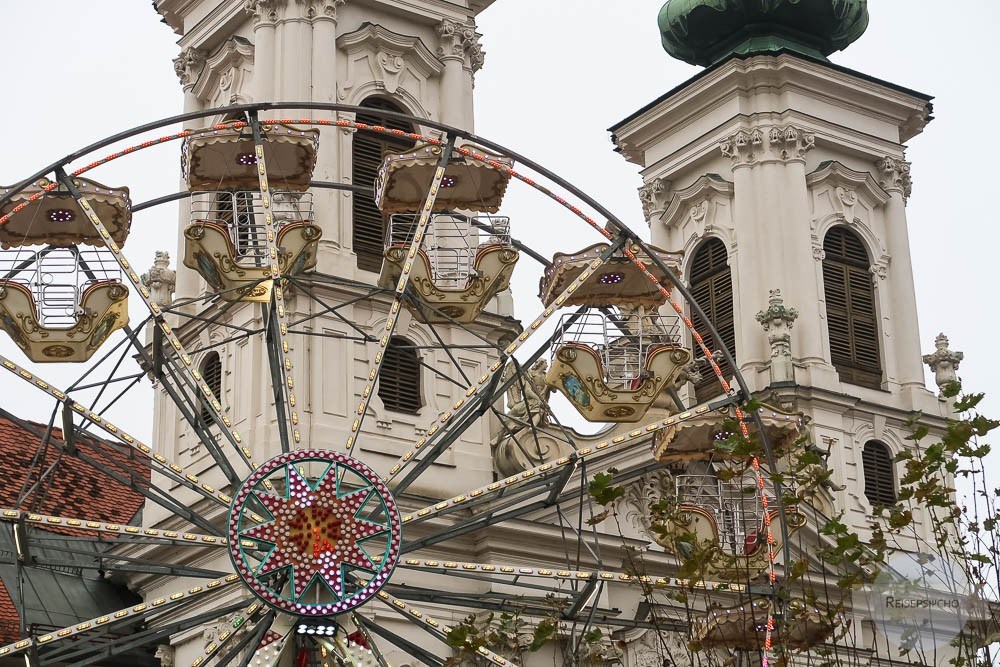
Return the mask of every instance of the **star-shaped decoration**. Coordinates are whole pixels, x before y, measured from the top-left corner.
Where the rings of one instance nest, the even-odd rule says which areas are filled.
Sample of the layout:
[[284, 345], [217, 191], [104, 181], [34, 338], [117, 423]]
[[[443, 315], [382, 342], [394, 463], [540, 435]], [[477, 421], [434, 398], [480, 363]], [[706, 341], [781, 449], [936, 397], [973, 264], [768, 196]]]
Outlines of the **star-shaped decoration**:
[[259, 489], [253, 492], [271, 515], [271, 520], [241, 532], [240, 536], [273, 545], [272, 549], [256, 569], [257, 576], [262, 577], [290, 567], [290, 580], [296, 601], [301, 598], [317, 578], [328, 586], [338, 599], [344, 599], [344, 566], [375, 572], [378, 568], [359, 543], [390, 530], [386, 525], [359, 518], [358, 514], [374, 490], [370, 486], [341, 495], [338, 488], [339, 466], [331, 464], [313, 487], [291, 463], [285, 466], [287, 482], [285, 496]]

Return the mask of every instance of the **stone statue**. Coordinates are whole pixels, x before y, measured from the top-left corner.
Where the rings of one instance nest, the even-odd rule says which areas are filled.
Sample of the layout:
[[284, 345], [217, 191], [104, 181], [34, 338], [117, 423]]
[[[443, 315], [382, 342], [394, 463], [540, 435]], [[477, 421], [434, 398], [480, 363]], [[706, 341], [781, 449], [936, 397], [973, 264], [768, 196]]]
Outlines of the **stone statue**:
[[493, 444], [494, 464], [498, 472], [505, 476], [517, 474], [532, 467], [570, 454], [574, 450], [560, 429], [554, 427], [548, 403], [548, 399], [553, 390], [545, 381], [548, 365], [547, 360], [537, 360], [519, 380], [514, 377], [519, 372], [517, 366], [510, 364], [502, 375], [504, 382], [515, 378], [507, 392], [507, 413], [501, 417], [502, 429], [494, 435]]
[[[507, 392], [508, 414], [512, 421], [508, 425], [511, 431], [516, 432], [533, 424], [538, 428], [549, 424], [550, 411], [548, 405], [548, 399], [552, 392], [545, 379], [548, 366], [547, 360], [540, 359], [531, 366], [523, 379], [514, 381]], [[510, 364], [502, 379], [506, 382], [517, 373], [517, 365]]]
[[923, 361], [935, 374], [935, 382], [941, 390], [951, 382], [957, 381], [957, 370], [965, 355], [961, 352], [949, 350], [949, 338], [941, 332], [935, 339], [935, 353], [923, 356]]
[[171, 306], [176, 282], [176, 272], [169, 268], [170, 256], [167, 251], [156, 251], [152, 267], [140, 277], [141, 283], [150, 290], [152, 300], [163, 309]]

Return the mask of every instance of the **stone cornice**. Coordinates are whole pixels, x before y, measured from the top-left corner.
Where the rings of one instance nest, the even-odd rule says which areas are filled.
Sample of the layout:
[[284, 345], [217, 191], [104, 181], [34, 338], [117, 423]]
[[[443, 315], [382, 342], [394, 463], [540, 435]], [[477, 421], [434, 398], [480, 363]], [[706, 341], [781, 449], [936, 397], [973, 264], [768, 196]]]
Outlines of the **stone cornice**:
[[[805, 122], [807, 126], [824, 127], [824, 138], [874, 156], [886, 154], [920, 132], [928, 120], [930, 107], [926, 98], [915, 93], [864, 77], [859, 74], [784, 54], [776, 56], [759, 56], [732, 60], [703, 72], [611, 129], [618, 142], [628, 145], [633, 153], [639, 155], [666, 137], [680, 133], [690, 136], [692, 127], [705, 126], [698, 134], [717, 132], [738, 118], [759, 117], [797, 117], [810, 119], [803, 111], [816, 109], [817, 104], [829, 106], [842, 119], [835, 123], [828, 115]], [[748, 116], [739, 110], [752, 105], [758, 111]], [[737, 100], [745, 100], [747, 104], [739, 105]]]

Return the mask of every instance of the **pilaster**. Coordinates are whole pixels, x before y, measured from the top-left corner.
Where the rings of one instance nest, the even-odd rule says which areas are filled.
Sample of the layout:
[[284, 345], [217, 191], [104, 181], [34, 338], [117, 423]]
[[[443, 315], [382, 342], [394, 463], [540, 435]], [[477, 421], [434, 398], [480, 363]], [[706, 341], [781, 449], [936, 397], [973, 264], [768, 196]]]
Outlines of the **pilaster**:
[[444, 65], [441, 86], [441, 98], [442, 122], [458, 127], [472, 129], [473, 117], [471, 91], [474, 85], [474, 74], [483, 66], [485, 55], [480, 43], [481, 34], [477, 33], [474, 24], [459, 22], [452, 19], [443, 19], [436, 27], [439, 43], [437, 55]]
[[888, 254], [891, 259], [883, 270], [892, 288], [891, 317], [897, 334], [893, 342], [898, 362], [898, 380], [904, 388], [924, 390], [924, 373], [921, 360], [917, 306], [906, 215], [906, 202], [911, 192], [910, 163], [901, 158], [886, 156], [878, 162], [880, 183], [890, 197], [885, 206], [885, 243]]

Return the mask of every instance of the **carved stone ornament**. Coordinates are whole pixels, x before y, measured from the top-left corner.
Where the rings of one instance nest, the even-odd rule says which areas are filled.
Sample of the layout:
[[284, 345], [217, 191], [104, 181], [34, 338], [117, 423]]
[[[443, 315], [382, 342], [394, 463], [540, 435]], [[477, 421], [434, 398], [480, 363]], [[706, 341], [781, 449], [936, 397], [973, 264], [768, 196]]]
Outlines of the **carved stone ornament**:
[[870, 268], [870, 271], [872, 275], [880, 280], [886, 279], [888, 272], [889, 259], [888, 256], [883, 256], [874, 262]]
[[338, 8], [346, 3], [346, 0], [307, 0], [309, 4], [308, 11], [309, 18], [327, 18], [336, 21], [338, 17]]
[[964, 358], [964, 352], [950, 351], [948, 337], [941, 332], [935, 339], [935, 352], [922, 357], [923, 361], [935, 374], [935, 381], [939, 388], [943, 388], [947, 384], [957, 380], [957, 371], [961, 362]]
[[160, 660], [160, 667], [174, 667], [175, 663], [175, 650], [173, 646], [162, 644], [157, 647], [154, 657]]
[[910, 163], [903, 159], [899, 159], [891, 157], [884, 157], [878, 164], [881, 186], [887, 191], [894, 191], [901, 192], [905, 202], [908, 199], [912, 191], [912, 183], [910, 173]]
[[768, 308], [757, 313], [755, 318], [762, 326], [767, 333], [771, 352], [771, 363], [770, 372], [772, 384], [779, 382], [786, 382], [794, 380], [794, 370], [790, 346], [792, 326], [799, 314], [796, 309], [785, 306], [779, 289], [769, 291]]
[[652, 524], [650, 505], [667, 496], [673, 497], [675, 493], [675, 482], [674, 477], [670, 471], [665, 469], [660, 469], [645, 475], [640, 479], [626, 487], [625, 494], [620, 501], [622, 512], [635, 530], [644, 536], [649, 537]]
[[[514, 475], [539, 465], [570, 454], [572, 449], [552, 423], [548, 400], [553, 390], [546, 381], [548, 362], [543, 359], [536, 361], [518, 381], [512, 383], [507, 393], [507, 411], [501, 418], [503, 429], [494, 436], [492, 445], [495, 468], [504, 476]], [[506, 381], [514, 377], [517, 372], [515, 365], [510, 365], [501, 377]]]
[[145, 273], [141, 275], [141, 283], [150, 289], [152, 300], [159, 306], [165, 308], [171, 306], [176, 283], [176, 271], [169, 268], [170, 256], [167, 251], [156, 251], [152, 267]]
[[244, 0], [244, 10], [251, 15], [253, 26], [256, 27], [261, 24], [271, 24], [278, 20], [277, 11], [279, 7], [284, 6], [288, 0]]
[[815, 135], [794, 126], [790, 125], [781, 127], [772, 127], [769, 132], [769, 142], [771, 151], [785, 161], [792, 160], [802, 160], [807, 152], [815, 147]]
[[173, 60], [174, 69], [179, 79], [182, 86], [186, 88], [193, 85], [197, 80], [206, 62], [206, 52], [189, 47], [183, 50], [178, 57]]
[[453, 59], [461, 59], [464, 66], [477, 73], [482, 67], [485, 59], [485, 52], [482, 48], [480, 40], [481, 34], [476, 32], [475, 24], [457, 22], [450, 19], [445, 19], [438, 24], [436, 29], [440, 39], [437, 55], [444, 60]]
[[642, 205], [644, 217], [650, 222], [665, 210], [669, 196], [669, 192], [670, 182], [662, 178], [655, 178], [639, 188], [638, 193]]
[[760, 160], [763, 149], [764, 134], [757, 128], [750, 130], [741, 130], [720, 142], [720, 149], [723, 155], [730, 158], [734, 167], [751, 164]]
[[723, 155], [730, 158], [734, 167], [750, 165], [765, 161], [782, 161], [803, 160], [807, 152], [815, 147], [815, 134], [792, 125], [742, 129], [720, 142], [719, 146]]
[[687, 644], [688, 639], [686, 635], [681, 633], [656, 630], [646, 630], [641, 637], [628, 643], [626, 650], [631, 659], [625, 663], [633, 667], [663, 667], [684, 664], [680, 657], [689, 655]]

